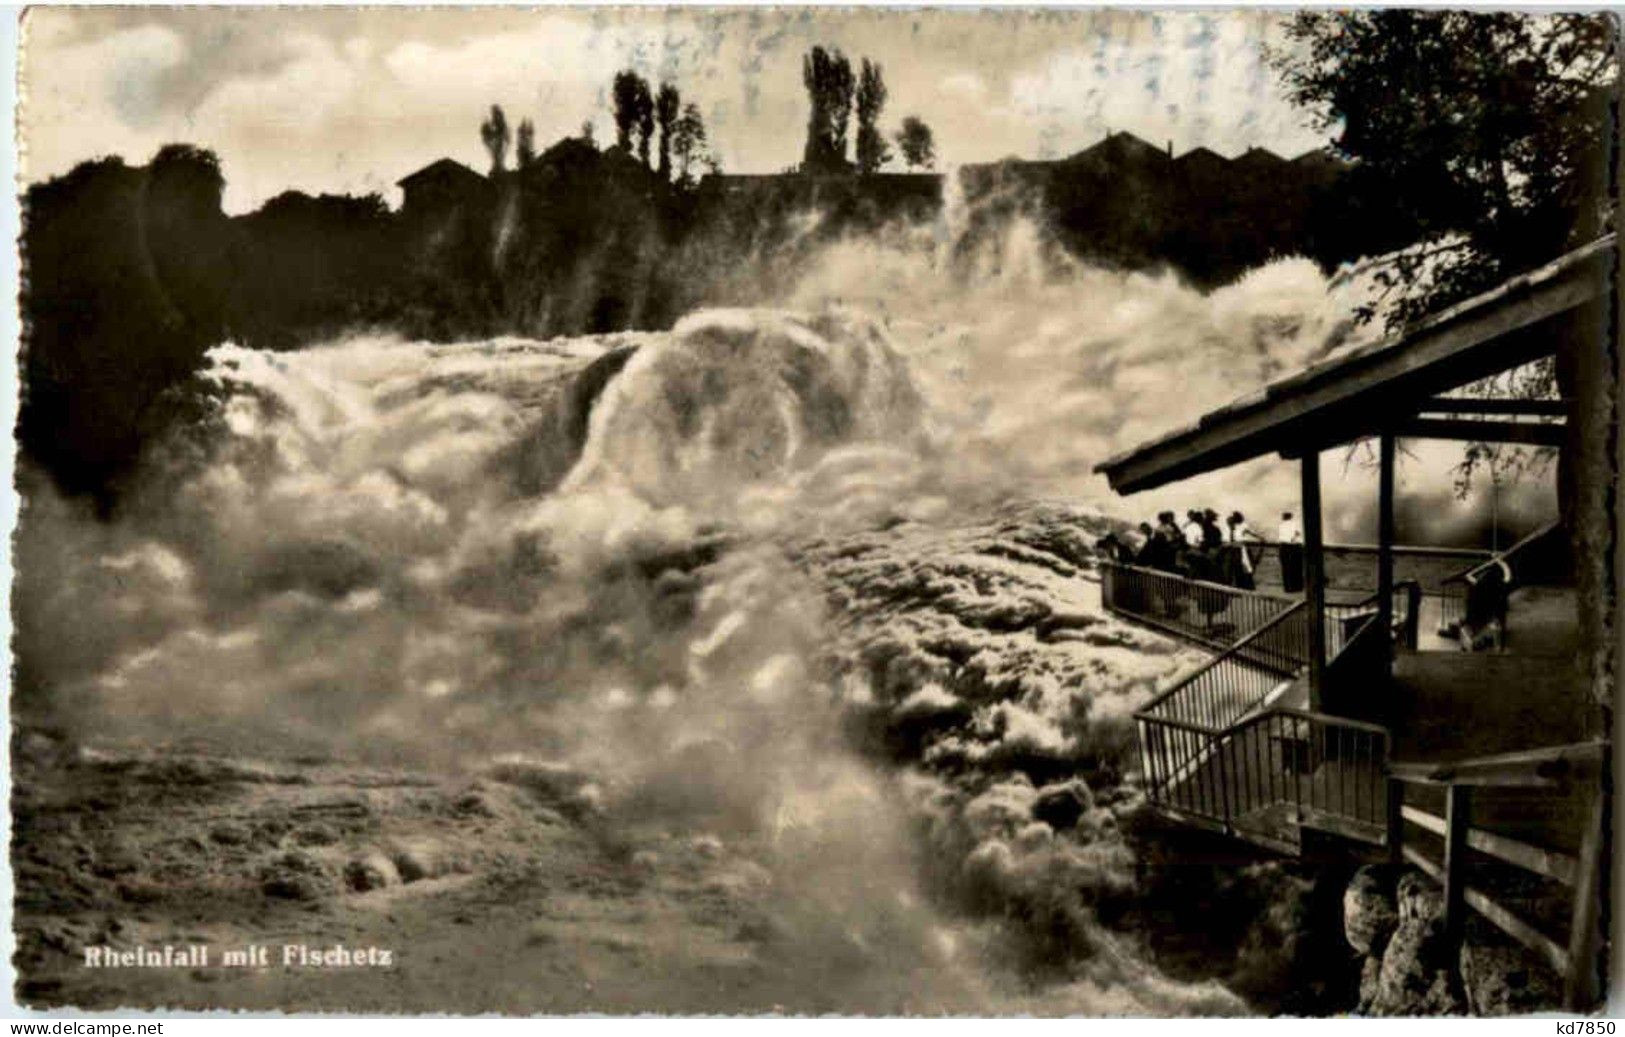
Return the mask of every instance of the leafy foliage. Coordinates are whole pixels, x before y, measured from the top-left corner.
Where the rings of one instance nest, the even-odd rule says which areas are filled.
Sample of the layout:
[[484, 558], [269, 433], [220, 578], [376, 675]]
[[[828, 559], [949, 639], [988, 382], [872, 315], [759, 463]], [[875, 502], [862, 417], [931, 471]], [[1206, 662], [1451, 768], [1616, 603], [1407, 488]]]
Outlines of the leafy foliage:
[[491, 157], [493, 174], [502, 172], [506, 167], [506, 155], [511, 142], [511, 133], [504, 112], [500, 106], [492, 105], [489, 117], [481, 126], [481, 139]]
[[635, 97], [635, 126], [637, 134], [637, 150], [639, 159], [646, 168], [650, 165], [650, 151], [654, 125], [654, 101], [647, 82], [640, 77], [637, 80], [637, 91]]
[[706, 128], [698, 107], [691, 102], [684, 106], [672, 129], [672, 150], [677, 162], [678, 184], [692, 187], [694, 180], [693, 170], [703, 163], [707, 163], [712, 171], [716, 171], [716, 163], [710, 152]]
[[900, 152], [909, 169], [931, 169], [935, 162], [934, 136], [930, 127], [917, 117], [912, 115], [905, 118], [895, 138]]
[[655, 115], [660, 134], [658, 154], [658, 173], [663, 180], [670, 180], [672, 171], [671, 160], [674, 128], [680, 113], [681, 102], [679, 90], [670, 83], [661, 82], [655, 104]]
[[846, 144], [855, 84], [850, 61], [837, 49], [826, 50], [821, 46], [814, 46], [803, 58], [803, 81], [811, 102], [803, 168], [809, 172], [837, 172], [847, 169]]
[[522, 169], [531, 164], [536, 159], [535, 144], [535, 127], [531, 119], [526, 118], [521, 121], [518, 130], [516, 148], [516, 160], [518, 167]]
[[[1299, 13], [1289, 25], [1290, 48], [1271, 56], [1294, 101], [1318, 113], [1322, 128], [1339, 130], [1334, 146], [1355, 160], [1362, 194], [1383, 196], [1412, 230], [1415, 247], [1399, 251], [1377, 275], [1391, 326], [1400, 326], [1474, 295], [1599, 236], [1613, 221], [1609, 158], [1618, 147], [1616, 106], [1618, 26], [1612, 15], [1400, 10]], [[1496, 481], [1546, 467], [1551, 451], [1470, 443], [1456, 471], [1457, 492], [1466, 495], [1480, 470]], [[1467, 387], [1467, 395], [1535, 397], [1572, 394], [1563, 365], [1546, 361]], [[1373, 306], [1359, 314], [1364, 321], [1375, 318]]]
[[168, 145], [146, 167], [131, 167], [115, 157], [82, 164], [64, 176], [30, 187], [25, 200], [22, 240], [24, 329], [20, 367], [23, 381], [17, 435], [24, 457], [50, 475], [62, 491], [89, 496], [103, 513], [110, 510], [146, 439], [164, 426], [186, 403], [173, 391], [200, 368], [205, 351], [221, 339], [228, 325], [227, 300], [231, 286], [240, 282], [229, 224], [219, 208], [224, 181], [212, 152], [188, 145]]
[[866, 58], [861, 61], [861, 71], [856, 93], [856, 105], [858, 128], [856, 143], [856, 159], [859, 174], [873, 174], [891, 158], [888, 146], [877, 126], [880, 114], [887, 100], [887, 89], [884, 83], [881, 66]]
[[1294, 16], [1287, 34], [1295, 46], [1272, 56], [1293, 101], [1318, 114], [1322, 128], [1340, 130], [1333, 144], [1345, 155], [1358, 160], [1368, 191], [1386, 193], [1414, 231], [1414, 240], [1435, 242], [1440, 251], [1408, 253], [1397, 259], [1389, 278], [1396, 291], [1394, 319], [1403, 323], [1481, 290], [1598, 236], [1609, 219], [1607, 160], [1615, 141], [1612, 105], [1617, 63], [1614, 19], [1601, 15], [1415, 10], [1368, 10], [1347, 12], [1309, 11]]

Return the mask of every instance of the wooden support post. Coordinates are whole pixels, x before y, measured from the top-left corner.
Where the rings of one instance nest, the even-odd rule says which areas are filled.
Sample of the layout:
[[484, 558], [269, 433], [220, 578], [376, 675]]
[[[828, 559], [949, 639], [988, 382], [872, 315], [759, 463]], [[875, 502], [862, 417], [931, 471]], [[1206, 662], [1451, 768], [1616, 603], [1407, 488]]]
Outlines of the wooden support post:
[[1604, 870], [1605, 852], [1605, 811], [1611, 797], [1600, 787], [1594, 794], [1581, 849], [1574, 891], [1575, 900], [1571, 920], [1570, 938], [1567, 955], [1569, 967], [1565, 980], [1564, 1003], [1567, 1009], [1580, 1012], [1589, 1010], [1598, 999], [1600, 989], [1598, 951], [1600, 940], [1600, 902], [1604, 894], [1601, 881]]
[[1466, 858], [1468, 850], [1467, 837], [1471, 824], [1471, 788], [1466, 786], [1453, 785], [1448, 788], [1444, 868], [1444, 921], [1446, 945], [1451, 948], [1459, 945], [1463, 931], [1466, 910], [1465, 895], [1467, 877]]
[[1319, 449], [1311, 449], [1301, 460], [1301, 499], [1304, 542], [1304, 583], [1309, 634], [1309, 685], [1310, 711], [1323, 712], [1326, 663], [1326, 642], [1324, 596], [1324, 569], [1319, 461]]
[[1395, 440], [1393, 434], [1385, 431], [1380, 437], [1378, 564], [1377, 582], [1379, 627], [1384, 633], [1391, 668], [1393, 652], [1393, 624], [1395, 513], [1394, 491], [1395, 463]]
[[1386, 780], [1386, 808], [1387, 850], [1389, 864], [1397, 867], [1403, 864], [1404, 796], [1404, 783], [1391, 777]]
[[1417, 650], [1419, 643], [1419, 634], [1422, 603], [1422, 589], [1419, 583], [1413, 582], [1408, 585], [1407, 602], [1407, 617], [1404, 640], [1407, 648], [1413, 651]]

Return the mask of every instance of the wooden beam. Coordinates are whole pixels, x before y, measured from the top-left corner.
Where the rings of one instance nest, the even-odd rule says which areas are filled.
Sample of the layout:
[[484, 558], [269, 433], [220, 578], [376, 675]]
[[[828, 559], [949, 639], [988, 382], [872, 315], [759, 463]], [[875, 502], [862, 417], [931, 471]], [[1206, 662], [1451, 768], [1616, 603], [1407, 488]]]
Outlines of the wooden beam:
[[[1477, 889], [1463, 889], [1463, 903], [1479, 913], [1516, 940], [1540, 954], [1555, 972], [1565, 976], [1569, 974], [1569, 956], [1552, 940]], [[1403, 850], [1404, 859], [1437, 882], [1444, 884], [1446, 870], [1430, 859], [1420, 849], [1407, 845]]]
[[1471, 442], [1516, 443], [1560, 448], [1565, 440], [1565, 425], [1558, 423], [1544, 422], [1540, 423], [1508, 421], [1429, 418], [1412, 418], [1396, 425], [1393, 430], [1394, 434], [1405, 438], [1467, 441]]
[[1275, 383], [1203, 418], [1200, 422], [1097, 465], [1119, 494], [1142, 491], [1303, 443], [1330, 446], [1375, 434], [1398, 406], [1412, 412], [1423, 400], [1481, 377], [1551, 354], [1557, 328], [1546, 326], [1600, 295], [1616, 242], [1612, 235], [1425, 321], [1393, 339], [1347, 352]]
[[1597, 999], [1600, 991], [1598, 951], [1600, 943], [1600, 904], [1603, 894], [1601, 885], [1605, 862], [1605, 814], [1611, 798], [1601, 786], [1594, 794], [1581, 849], [1567, 956], [1570, 964], [1565, 983], [1565, 1008], [1576, 1011], [1588, 1010]]
[[1504, 932], [1540, 955], [1551, 969], [1560, 976], [1568, 976], [1571, 972], [1569, 956], [1562, 947], [1528, 923], [1481, 891], [1471, 888], [1464, 890], [1464, 903], [1478, 912]]
[[1459, 945], [1463, 931], [1465, 906], [1467, 837], [1471, 812], [1471, 790], [1461, 786], [1450, 786], [1447, 795], [1446, 828], [1444, 858], [1444, 934], [1447, 948]]
[[1384, 826], [1311, 807], [1305, 807], [1301, 812], [1300, 822], [1303, 826], [1327, 832], [1347, 839], [1378, 845], [1385, 844]]
[[1563, 417], [1568, 413], [1573, 401], [1561, 399], [1497, 399], [1462, 397], [1435, 397], [1425, 401], [1418, 409], [1420, 413], [1485, 414], [1553, 417]]
[[1390, 777], [1385, 781], [1387, 834], [1386, 839], [1389, 863], [1396, 867], [1402, 863], [1404, 819], [1404, 786], [1402, 782]]
[[1597, 741], [1514, 752], [1441, 763], [1390, 763], [1388, 770], [1390, 775], [1403, 781], [1435, 785], [1468, 785], [1486, 787], [1554, 787], [1572, 778], [1574, 774], [1600, 764], [1607, 756], [1610, 743]]
[[1319, 453], [1311, 451], [1301, 462], [1301, 503], [1304, 540], [1304, 586], [1309, 638], [1309, 688], [1310, 712], [1323, 712], [1326, 663], [1326, 648], [1323, 545], [1319, 459]]
[[1379, 438], [1379, 518], [1377, 571], [1378, 620], [1387, 648], [1386, 672], [1391, 672], [1393, 656], [1393, 622], [1395, 513], [1394, 489], [1395, 467], [1395, 439], [1391, 432], [1384, 432]]
[[1431, 859], [1419, 848], [1406, 843], [1403, 847], [1402, 855], [1405, 861], [1417, 868], [1436, 882], [1443, 884], [1444, 872], [1443, 868]]
[[[1467, 844], [1470, 848], [1537, 874], [1571, 886], [1576, 883], [1577, 859], [1570, 855], [1546, 849], [1480, 828], [1469, 828]], [[1445, 819], [1416, 807], [1402, 806], [1400, 812], [1402, 819], [1442, 837], [1447, 833], [1447, 824]]]

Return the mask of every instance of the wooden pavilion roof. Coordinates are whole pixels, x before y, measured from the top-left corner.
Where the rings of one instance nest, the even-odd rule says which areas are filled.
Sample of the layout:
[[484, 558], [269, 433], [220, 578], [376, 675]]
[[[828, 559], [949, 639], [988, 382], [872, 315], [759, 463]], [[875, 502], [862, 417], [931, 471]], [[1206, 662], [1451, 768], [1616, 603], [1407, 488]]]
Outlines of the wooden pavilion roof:
[[[1609, 235], [1419, 322], [1392, 336], [1335, 354], [1202, 416], [1198, 421], [1102, 462], [1096, 468], [1118, 493], [1135, 493], [1275, 452], [1289, 457], [1388, 431], [1419, 436], [1444, 433], [1443, 423], [1416, 418], [1437, 394], [1553, 353], [1557, 323], [1610, 290], [1616, 259], [1615, 235]], [[1506, 421], [1483, 424], [1487, 431], [1544, 443], [1551, 437], [1533, 426]]]

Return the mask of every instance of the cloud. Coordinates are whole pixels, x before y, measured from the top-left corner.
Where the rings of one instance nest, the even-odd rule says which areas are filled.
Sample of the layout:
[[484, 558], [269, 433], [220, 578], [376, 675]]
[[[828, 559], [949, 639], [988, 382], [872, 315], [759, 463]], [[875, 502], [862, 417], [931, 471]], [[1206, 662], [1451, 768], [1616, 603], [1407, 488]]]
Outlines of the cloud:
[[[121, 30], [89, 42], [67, 42], [60, 26], [34, 15], [27, 23], [23, 86], [25, 110], [59, 112], [61, 117], [51, 126], [24, 122], [25, 174], [37, 168], [54, 171], [95, 154], [142, 149], [158, 114], [157, 98], [166, 76], [187, 59], [188, 49], [182, 35], [166, 27], [150, 26]], [[49, 66], [25, 58], [42, 50], [50, 52]]]
[[718, 8], [506, 9], [42, 8], [29, 12], [22, 74], [25, 98], [21, 121], [30, 181], [62, 173], [83, 159], [112, 151], [143, 162], [164, 142], [184, 140], [215, 148], [225, 164], [228, 210], [242, 211], [289, 187], [312, 191], [385, 191], [403, 174], [445, 155], [479, 168], [486, 161], [477, 128], [492, 103], [503, 105], [512, 123], [531, 117], [543, 143], [577, 132], [585, 119], [610, 136], [610, 78], [623, 66], [675, 83], [704, 113], [724, 169], [768, 173], [794, 164], [801, 155], [807, 110], [800, 65], [805, 50], [818, 43], [882, 63], [891, 95], [881, 126], [889, 132], [909, 113], [932, 125], [944, 165], [1076, 151], [1112, 129], [1232, 151], [1256, 144], [1293, 152], [1318, 142], [1274, 87], [1258, 46], [1279, 34], [1279, 16], [1259, 11], [1188, 12]]
[[1032, 125], [1057, 157], [1082, 148], [1109, 132], [1127, 130], [1154, 142], [1171, 141], [1179, 152], [1201, 145], [1231, 155], [1258, 144], [1295, 154], [1323, 143], [1281, 94], [1265, 62], [1263, 46], [1272, 40], [1274, 23], [1232, 14], [1165, 14], [1124, 23], [1082, 45], [1058, 51], [1013, 78], [1007, 103], [1010, 118]]

